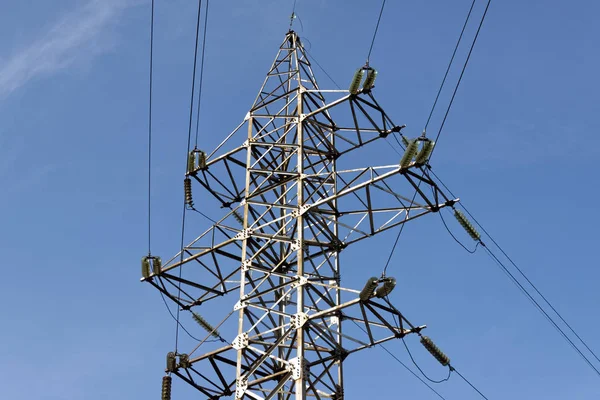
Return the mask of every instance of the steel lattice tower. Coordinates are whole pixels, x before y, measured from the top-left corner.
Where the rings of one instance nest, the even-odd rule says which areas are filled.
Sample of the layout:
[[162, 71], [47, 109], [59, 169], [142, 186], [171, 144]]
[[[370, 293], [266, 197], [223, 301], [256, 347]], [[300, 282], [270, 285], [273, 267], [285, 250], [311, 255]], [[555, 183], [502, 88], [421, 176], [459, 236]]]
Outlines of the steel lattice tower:
[[[390, 135], [400, 135], [401, 127], [393, 123], [371, 93], [376, 72], [367, 66], [358, 74], [350, 90], [321, 90], [317, 84], [308, 58], [297, 34], [289, 30], [251, 109], [243, 121], [214, 152], [193, 154], [186, 177], [212, 195], [229, 212], [163, 266], [152, 257], [143, 278], [195, 318], [213, 336], [224, 340], [202, 355], [172, 354], [168, 357], [167, 370], [193, 386], [208, 398], [267, 399], [343, 398], [343, 361], [352, 353], [425, 328], [413, 325], [385, 298], [395, 284], [393, 277], [370, 278], [362, 291], [343, 288], [340, 281], [340, 255], [347, 246], [454, 203], [426, 175], [427, 156], [433, 145], [425, 139], [405, 140], [406, 154], [397, 165], [338, 170], [339, 162], [359, 148]], [[237, 337], [223, 337], [218, 333], [221, 323], [213, 328], [199, 314], [205, 306], [219, 302], [239, 319], [224, 319], [237, 325]], [[244, 143], [230, 150], [225, 149], [245, 128], [248, 132]]]

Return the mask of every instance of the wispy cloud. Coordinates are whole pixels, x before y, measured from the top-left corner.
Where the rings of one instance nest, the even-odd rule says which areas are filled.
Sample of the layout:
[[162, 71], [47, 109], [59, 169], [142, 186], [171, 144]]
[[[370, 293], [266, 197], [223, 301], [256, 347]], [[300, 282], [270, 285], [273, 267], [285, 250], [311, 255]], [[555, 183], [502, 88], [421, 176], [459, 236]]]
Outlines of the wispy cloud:
[[129, 0], [90, 0], [88, 3], [64, 15], [46, 31], [41, 33], [38, 39], [26, 47], [18, 51], [3, 62], [0, 66], [0, 99], [4, 98], [34, 79], [49, 76], [72, 65], [79, 60], [93, 57], [106, 51], [110, 48], [110, 43], [105, 38], [104, 32], [116, 22], [125, 9], [138, 2]]

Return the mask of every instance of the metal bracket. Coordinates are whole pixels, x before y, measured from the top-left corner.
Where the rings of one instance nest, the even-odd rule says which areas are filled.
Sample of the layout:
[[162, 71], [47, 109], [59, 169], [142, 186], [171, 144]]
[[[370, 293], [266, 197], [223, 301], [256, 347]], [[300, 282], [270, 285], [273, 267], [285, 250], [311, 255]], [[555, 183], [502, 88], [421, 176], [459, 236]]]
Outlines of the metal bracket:
[[247, 272], [250, 268], [252, 264], [252, 260], [250, 259], [246, 259], [248, 260], [244, 260], [241, 267], [242, 271]]
[[240, 350], [247, 347], [249, 343], [248, 340], [248, 334], [246, 333], [240, 333], [232, 342], [232, 347], [236, 350]]
[[237, 240], [243, 240], [248, 238], [252, 235], [253, 231], [252, 229], [244, 229], [234, 237]]
[[308, 317], [306, 313], [296, 313], [291, 319], [291, 326], [293, 329], [297, 329], [302, 328], [307, 321], [308, 321]]
[[286, 368], [288, 371], [292, 372], [292, 377], [295, 381], [300, 379], [304, 380], [304, 377], [308, 375], [309, 371], [309, 367], [305, 360], [295, 357], [290, 360]]
[[238, 399], [242, 399], [247, 389], [248, 385], [247, 379], [246, 379], [241, 378], [236, 380], [236, 387], [235, 398]]
[[311, 205], [303, 205], [301, 206], [299, 211], [300, 215], [304, 215], [311, 207]]

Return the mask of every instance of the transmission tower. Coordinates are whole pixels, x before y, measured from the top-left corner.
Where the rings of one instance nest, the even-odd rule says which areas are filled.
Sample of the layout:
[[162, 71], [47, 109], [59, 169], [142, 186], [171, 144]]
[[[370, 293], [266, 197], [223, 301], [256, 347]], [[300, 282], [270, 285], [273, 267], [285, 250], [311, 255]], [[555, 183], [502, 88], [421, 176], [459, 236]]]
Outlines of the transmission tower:
[[[168, 353], [163, 397], [169, 397], [171, 375], [176, 375], [210, 399], [282, 399], [310, 397], [339, 400], [344, 398], [343, 363], [350, 354], [411, 333], [419, 334], [424, 327], [414, 325], [386, 299], [396, 283], [390, 276], [368, 277], [374, 273], [365, 272], [366, 285], [357, 290], [341, 287], [340, 255], [350, 245], [457, 202], [448, 198], [425, 172], [433, 143], [424, 137], [407, 140], [371, 94], [377, 72], [367, 65], [357, 71], [348, 90], [320, 90], [298, 34], [288, 31], [254, 103], [243, 122], [210, 154], [195, 149], [190, 155], [185, 181], [187, 207], [193, 208], [192, 185], [209, 193], [228, 212], [164, 265], [157, 256], [143, 259], [143, 281], [150, 283], [209, 332], [206, 338], [188, 353]], [[405, 152], [398, 164], [340, 169], [342, 159], [352, 164], [353, 151], [391, 135], [402, 136]], [[205, 306], [230, 315], [217, 325], [211, 324], [200, 314]], [[220, 333], [228, 323], [238, 331], [227, 338]], [[245, 136], [243, 143], [227, 148], [239, 136]]]

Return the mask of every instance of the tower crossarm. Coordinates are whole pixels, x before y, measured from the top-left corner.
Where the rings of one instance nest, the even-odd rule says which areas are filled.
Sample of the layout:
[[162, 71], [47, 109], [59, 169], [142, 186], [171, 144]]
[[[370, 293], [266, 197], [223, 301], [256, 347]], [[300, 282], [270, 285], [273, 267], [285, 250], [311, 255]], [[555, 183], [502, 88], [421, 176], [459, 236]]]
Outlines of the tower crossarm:
[[[374, 235], [429, 213], [438, 211], [444, 207], [453, 205], [459, 199], [449, 199], [434, 181], [424, 175], [422, 167], [414, 163], [406, 167], [396, 166], [371, 167], [334, 172], [322, 175], [309, 175], [305, 177], [306, 186], [315, 189], [308, 191], [307, 201], [301, 209], [313, 220], [318, 222], [323, 231], [332, 231], [336, 227], [338, 232], [337, 237], [344, 246]], [[337, 192], [322, 190], [318, 183], [329, 180], [337, 182]]]
[[[242, 333], [227, 343], [200, 356], [187, 358], [185, 363], [178, 363], [172, 372], [210, 398], [216, 399], [231, 396], [236, 389], [239, 397], [266, 399], [275, 393], [284, 394], [290, 391], [294, 384], [294, 376], [301, 373], [306, 375], [306, 384], [308, 393], [320, 391], [320, 397], [331, 397], [334, 393], [331, 374], [338, 363], [346, 359], [349, 355], [385, 342], [412, 334], [419, 334], [425, 326], [415, 326], [391, 304], [385, 304], [376, 298], [375, 291], [367, 297], [361, 292], [329, 285], [328, 290], [341, 290], [354, 299], [329, 307], [323, 303], [321, 307], [303, 314], [287, 314], [282, 317], [279, 324], [269, 329], [260, 324], [260, 315], [246, 307], [242, 307], [255, 323], [251, 329]], [[301, 361], [292, 357], [299, 328], [306, 334], [305, 359]], [[237, 350], [241, 350], [240, 375], [237, 380], [230, 378], [237, 363]], [[342, 321], [353, 322], [346, 325], [343, 333], [336, 328]], [[315, 281], [307, 281], [306, 286], [328, 286]]]

